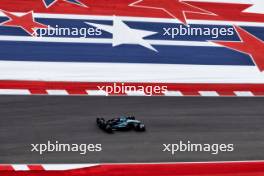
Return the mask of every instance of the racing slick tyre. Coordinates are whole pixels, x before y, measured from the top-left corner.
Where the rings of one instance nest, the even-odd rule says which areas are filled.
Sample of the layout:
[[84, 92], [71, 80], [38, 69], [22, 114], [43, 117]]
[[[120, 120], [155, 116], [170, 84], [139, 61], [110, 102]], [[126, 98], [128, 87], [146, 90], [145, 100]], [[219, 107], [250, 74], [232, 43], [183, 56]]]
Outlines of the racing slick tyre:
[[135, 129], [137, 131], [145, 131], [146, 129], [144, 124], [138, 124]]
[[105, 122], [104, 118], [97, 118], [96, 121], [97, 125], [101, 128], [104, 128], [105, 124]]
[[104, 118], [97, 118], [96, 120], [97, 124], [99, 124], [105, 121]]
[[110, 133], [114, 132], [113, 131], [110, 125], [106, 125], [105, 130], [106, 132]]

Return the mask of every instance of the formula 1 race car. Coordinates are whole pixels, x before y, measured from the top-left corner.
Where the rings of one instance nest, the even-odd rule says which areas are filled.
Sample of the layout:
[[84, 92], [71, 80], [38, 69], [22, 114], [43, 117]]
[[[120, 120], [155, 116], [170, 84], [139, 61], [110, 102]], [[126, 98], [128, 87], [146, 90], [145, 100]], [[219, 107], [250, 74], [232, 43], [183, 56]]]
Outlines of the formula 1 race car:
[[98, 127], [109, 133], [112, 133], [113, 131], [120, 130], [130, 130], [134, 129], [136, 131], [146, 131], [145, 126], [141, 121], [134, 119], [136, 118], [132, 116], [126, 117], [128, 116], [121, 116], [121, 117], [108, 120], [107, 121], [103, 118], [97, 118], [96, 120]]

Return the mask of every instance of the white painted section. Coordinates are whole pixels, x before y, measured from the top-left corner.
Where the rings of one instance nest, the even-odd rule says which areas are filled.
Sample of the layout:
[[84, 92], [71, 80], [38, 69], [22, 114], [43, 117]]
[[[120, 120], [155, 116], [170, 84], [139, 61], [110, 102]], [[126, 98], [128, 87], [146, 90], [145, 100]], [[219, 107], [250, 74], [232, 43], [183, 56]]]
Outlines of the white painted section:
[[219, 94], [215, 91], [199, 91], [199, 94], [202, 96], [210, 96], [208, 97], [213, 96], [219, 96]]
[[264, 1], [262, 0], [250, 0], [253, 4], [254, 5], [250, 7], [243, 12], [253, 13], [257, 13], [264, 14]]
[[[41, 37], [21, 36], [4, 36], [0, 35], [0, 41], [22, 41], [37, 42], [41, 42], [70, 43], [74, 43], [101, 44], [111, 44], [112, 46], [113, 41], [112, 39], [94, 38], [81, 38], [55, 37]], [[208, 42], [192, 41], [187, 41], [159, 40], [143, 40], [146, 42], [152, 45], [157, 45], [176, 46], [196, 46], [215, 47], [223, 47], [212, 42]], [[134, 44], [136, 43], [131, 43]]]
[[46, 170], [66, 170], [77, 169], [89, 167], [97, 166], [97, 164], [43, 164], [42, 167]]
[[65, 90], [46, 90], [49, 95], [68, 95], [68, 92]]
[[244, 96], [248, 97], [249, 96], [254, 96], [252, 92], [248, 91], [234, 91], [235, 95], [238, 96]]
[[31, 94], [29, 90], [23, 89], [0, 89], [0, 95], [30, 95]]
[[21, 41], [38, 42], [48, 42], [65, 43], [88, 43], [105, 44], [110, 44], [112, 43], [112, 39], [88, 38], [78, 38], [56, 37], [40, 37], [22, 36], [8, 36], [0, 35], [0, 41]]
[[129, 96], [148, 96], [147, 93], [146, 95], [144, 91], [128, 91], [125, 93]]
[[86, 90], [86, 91], [88, 95], [99, 96], [108, 96], [108, 93], [106, 91], [100, 90]]
[[162, 64], [132, 64], [110, 63], [89, 63], [55, 62], [28, 62], [20, 61], [22, 62], [10, 61], [0, 61], [0, 80], [24, 80], [47, 81], [69, 81], [92, 82], [147, 82], [170, 83], [264, 83], [264, 74], [260, 72], [255, 66], [219, 66], [197, 65], [184, 65]]
[[183, 96], [183, 94], [179, 91], [167, 91], [163, 94], [166, 96]]
[[29, 170], [28, 166], [27, 165], [17, 164], [13, 164], [12, 167], [13, 167], [15, 171], [25, 171]]

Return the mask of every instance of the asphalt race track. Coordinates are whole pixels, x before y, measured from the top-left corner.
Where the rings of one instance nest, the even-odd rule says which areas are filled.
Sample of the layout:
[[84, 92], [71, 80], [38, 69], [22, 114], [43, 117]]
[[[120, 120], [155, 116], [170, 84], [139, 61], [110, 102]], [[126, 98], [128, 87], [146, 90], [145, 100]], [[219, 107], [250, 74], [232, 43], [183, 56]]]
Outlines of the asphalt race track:
[[[0, 163], [86, 163], [129, 162], [163, 162], [186, 161], [205, 161], [264, 160], [264, 98], [227, 98], [155, 97], [88, 97], [44, 96], [0, 96]], [[95, 123], [95, 118], [100, 116], [107, 118], [112, 118], [123, 114], [127, 115], [132, 114], [145, 123], [148, 130], [144, 133], [140, 133], [132, 131], [126, 132], [116, 132], [113, 134], [108, 134], [98, 129]], [[187, 152], [177, 153], [173, 156], [168, 153], [162, 151], [163, 148], [162, 143], [176, 143], [180, 140], [186, 141], [189, 140], [195, 143], [233, 143], [235, 146], [235, 151], [230, 153], [220, 153], [217, 155], [213, 155], [206, 152]], [[49, 153], [42, 155], [30, 152], [31, 148], [30, 143], [47, 143], [48, 140], [55, 141], [62, 143], [102, 143], [103, 147], [103, 152], [90, 152], [85, 155], [81, 155], [75, 152]]]

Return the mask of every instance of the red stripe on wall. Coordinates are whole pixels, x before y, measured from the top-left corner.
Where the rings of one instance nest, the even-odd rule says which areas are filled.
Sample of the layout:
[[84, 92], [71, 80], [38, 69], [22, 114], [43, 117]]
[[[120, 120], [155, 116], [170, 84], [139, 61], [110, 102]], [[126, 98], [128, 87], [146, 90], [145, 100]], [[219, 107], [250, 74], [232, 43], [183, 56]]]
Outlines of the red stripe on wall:
[[87, 92], [85, 90], [75, 89], [67, 89], [67, 92], [72, 95], [87, 95]]
[[[206, 84], [198, 84], [192, 83], [194, 84], [182, 83], [126, 83], [123, 85], [130, 86], [140, 87], [155, 86], [166, 86], [168, 91], [180, 91], [187, 95], [199, 95], [198, 91], [215, 91], [223, 95], [234, 95], [233, 91], [250, 91], [257, 95], [263, 95], [264, 89], [264, 84]], [[72, 94], [87, 94], [85, 90], [99, 90], [98, 86], [113, 86], [115, 83], [103, 82], [54, 82], [32, 81], [0, 81], [0, 89], [29, 89], [31, 93], [36, 94], [47, 94], [46, 90], [65, 90]], [[121, 85], [121, 83], [117, 83], [117, 85]]]
[[13, 169], [12, 165], [0, 165], [0, 171], [14, 171], [14, 167]]
[[29, 89], [30, 93], [34, 95], [43, 94], [41, 95], [46, 94], [47, 94], [47, 91], [43, 89], [38, 89], [34, 88], [36, 89]]
[[98, 166], [79, 169], [66, 171], [28, 171], [24, 172], [20, 171], [2, 172], [0, 174], [7, 176], [63, 176], [112, 176], [264, 176], [264, 162], [218, 162], [212, 163], [185, 163], [163, 164], [107, 164]]
[[45, 170], [42, 165], [28, 165], [28, 168], [31, 170], [37, 171], [41, 171]]

